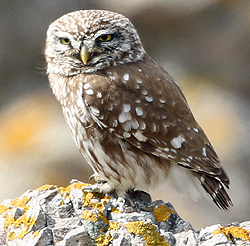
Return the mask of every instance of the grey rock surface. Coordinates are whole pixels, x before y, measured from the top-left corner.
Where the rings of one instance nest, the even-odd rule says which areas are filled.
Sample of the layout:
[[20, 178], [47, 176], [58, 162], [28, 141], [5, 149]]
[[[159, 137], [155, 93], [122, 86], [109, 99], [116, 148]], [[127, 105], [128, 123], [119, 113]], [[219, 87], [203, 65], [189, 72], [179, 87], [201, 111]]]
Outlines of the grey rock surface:
[[88, 185], [76, 182], [65, 188], [50, 185], [46, 185], [34, 190], [29, 190], [19, 197], [13, 200], [7, 200], [0, 204], [0, 245], [17, 246], [21, 245], [34, 246], [64, 245], [71, 246], [89, 246], [93, 245], [102, 246], [108, 245], [121, 246], [138, 246], [151, 245], [181, 246], [246, 245], [250, 245], [250, 238], [249, 234], [250, 222], [236, 223], [224, 228], [220, 225], [214, 225], [195, 231], [189, 222], [185, 222], [177, 213], [172, 205], [159, 200], [152, 202], [149, 194], [142, 191], [134, 191], [130, 193], [123, 199], [114, 194], [104, 195], [88, 192], [82, 189]]

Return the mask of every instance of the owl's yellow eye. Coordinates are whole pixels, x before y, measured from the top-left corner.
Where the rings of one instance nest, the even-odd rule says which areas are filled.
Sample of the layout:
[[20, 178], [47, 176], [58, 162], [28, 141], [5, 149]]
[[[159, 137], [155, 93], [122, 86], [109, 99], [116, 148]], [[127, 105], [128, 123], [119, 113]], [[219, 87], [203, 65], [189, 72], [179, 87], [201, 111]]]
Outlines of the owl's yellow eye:
[[70, 44], [70, 40], [67, 38], [60, 38], [60, 42], [63, 44]]
[[113, 35], [111, 34], [105, 34], [98, 37], [98, 39], [99, 41], [104, 42], [111, 41], [113, 39]]

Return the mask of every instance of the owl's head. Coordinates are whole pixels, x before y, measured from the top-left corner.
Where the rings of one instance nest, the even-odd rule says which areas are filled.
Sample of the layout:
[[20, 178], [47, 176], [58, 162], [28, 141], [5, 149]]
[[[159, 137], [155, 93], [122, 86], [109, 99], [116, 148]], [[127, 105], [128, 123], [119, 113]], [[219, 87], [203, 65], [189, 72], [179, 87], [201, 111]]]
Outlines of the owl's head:
[[135, 62], [142, 59], [145, 53], [139, 37], [132, 23], [127, 18], [122, 15], [108, 11], [98, 10], [82, 10], [74, 12], [62, 16], [51, 24], [47, 32], [47, 37], [45, 54], [48, 65], [47, 72], [65, 75], [71, 75], [81, 73], [88, 73], [107, 68], [112, 65], [118, 65], [131, 62]]

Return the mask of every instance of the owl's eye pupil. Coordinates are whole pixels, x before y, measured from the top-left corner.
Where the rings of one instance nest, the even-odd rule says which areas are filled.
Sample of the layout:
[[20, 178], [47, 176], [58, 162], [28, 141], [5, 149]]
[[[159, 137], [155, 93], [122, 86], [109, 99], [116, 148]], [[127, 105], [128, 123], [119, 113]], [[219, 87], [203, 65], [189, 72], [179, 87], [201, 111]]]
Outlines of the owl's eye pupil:
[[63, 44], [70, 44], [70, 42], [69, 38], [60, 38], [60, 42]]
[[111, 34], [102, 34], [104, 35], [100, 35], [98, 38], [98, 40], [104, 42], [111, 41], [113, 39], [113, 35]]

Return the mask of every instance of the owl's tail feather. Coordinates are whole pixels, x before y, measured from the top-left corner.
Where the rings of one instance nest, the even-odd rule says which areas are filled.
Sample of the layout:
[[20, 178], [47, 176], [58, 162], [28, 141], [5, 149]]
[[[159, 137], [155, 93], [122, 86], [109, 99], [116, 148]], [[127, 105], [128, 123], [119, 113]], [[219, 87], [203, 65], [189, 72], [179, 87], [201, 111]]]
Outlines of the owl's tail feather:
[[[197, 177], [200, 181], [203, 187], [206, 191], [211, 197], [216, 205], [221, 209], [223, 210], [227, 210], [231, 207], [233, 206], [232, 200], [231, 199], [227, 193], [224, 187], [224, 184], [228, 189], [228, 182], [222, 182], [227, 180], [221, 179], [219, 175], [218, 177], [207, 175], [209, 174], [201, 173], [197, 173]], [[222, 168], [222, 174], [224, 174], [224, 170]]]

